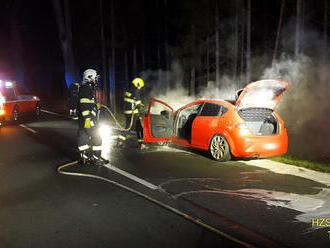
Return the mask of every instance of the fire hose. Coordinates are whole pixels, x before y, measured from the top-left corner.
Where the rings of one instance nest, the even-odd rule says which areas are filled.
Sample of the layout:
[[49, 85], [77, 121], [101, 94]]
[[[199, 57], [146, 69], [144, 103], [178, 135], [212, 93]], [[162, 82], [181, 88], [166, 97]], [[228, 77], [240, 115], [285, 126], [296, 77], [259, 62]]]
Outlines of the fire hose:
[[134, 113], [134, 110], [138, 109], [136, 107], [132, 112], [131, 117], [130, 124], [128, 128], [123, 128], [113, 113], [110, 109], [110, 108], [105, 105], [100, 105], [100, 108], [104, 108], [110, 115], [114, 121], [116, 125], [120, 130], [121, 131], [126, 131], [124, 132], [130, 131], [131, 127], [132, 128], [134, 119], [134, 115], [137, 113]]

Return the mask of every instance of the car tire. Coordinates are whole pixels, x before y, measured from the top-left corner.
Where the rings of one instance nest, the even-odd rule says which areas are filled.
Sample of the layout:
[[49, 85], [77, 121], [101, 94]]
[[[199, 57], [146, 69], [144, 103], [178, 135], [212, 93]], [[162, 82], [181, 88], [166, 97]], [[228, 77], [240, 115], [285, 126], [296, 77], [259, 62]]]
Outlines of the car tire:
[[18, 107], [15, 107], [12, 113], [11, 120], [12, 122], [17, 123], [19, 120], [19, 111]]
[[212, 137], [209, 147], [209, 151], [211, 156], [214, 160], [221, 162], [224, 162], [230, 160], [231, 158], [230, 148], [228, 143], [224, 136], [220, 134], [217, 134]]
[[35, 115], [36, 119], [39, 119], [40, 117], [41, 109], [39, 103], [37, 103], [36, 106], [35, 111]]

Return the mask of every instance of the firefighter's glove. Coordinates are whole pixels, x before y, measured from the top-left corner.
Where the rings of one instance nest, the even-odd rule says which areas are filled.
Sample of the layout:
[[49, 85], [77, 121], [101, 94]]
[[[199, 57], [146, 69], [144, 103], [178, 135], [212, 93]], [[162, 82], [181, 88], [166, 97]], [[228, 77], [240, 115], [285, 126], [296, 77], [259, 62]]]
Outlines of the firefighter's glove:
[[90, 128], [94, 126], [94, 122], [92, 120], [88, 119], [86, 119], [84, 124], [84, 128]]
[[145, 106], [141, 103], [140, 105], [139, 103], [136, 107], [136, 109], [139, 109], [137, 110], [142, 111], [144, 107]]

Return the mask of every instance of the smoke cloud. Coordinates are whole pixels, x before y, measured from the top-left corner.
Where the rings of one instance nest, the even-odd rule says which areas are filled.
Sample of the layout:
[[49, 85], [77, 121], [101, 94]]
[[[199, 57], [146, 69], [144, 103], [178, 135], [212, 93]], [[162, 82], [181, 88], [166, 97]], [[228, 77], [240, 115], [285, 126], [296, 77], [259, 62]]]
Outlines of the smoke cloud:
[[281, 100], [277, 108], [277, 111], [285, 122], [287, 128], [289, 139], [289, 147], [288, 154], [296, 156], [303, 159], [316, 160], [326, 162], [330, 162], [330, 154], [329, 150], [330, 144], [330, 110], [329, 105], [330, 89], [329, 85], [330, 79], [329, 65], [316, 62], [309, 57], [302, 55], [297, 60], [282, 57], [279, 62], [264, 71], [262, 78], [271, 78], [284, 80], [290, 83], [290, 87]]

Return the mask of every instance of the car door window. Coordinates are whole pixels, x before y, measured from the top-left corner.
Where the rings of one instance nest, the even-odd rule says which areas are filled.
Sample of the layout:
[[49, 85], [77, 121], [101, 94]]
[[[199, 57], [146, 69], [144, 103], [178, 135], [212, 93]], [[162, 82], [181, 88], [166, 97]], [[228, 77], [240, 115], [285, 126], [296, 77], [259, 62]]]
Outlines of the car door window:
[[212, 103], [206, 102], [203, 107], [201, 111], [200, 116], [221, 116], [226, 109], [226, 108], [221, 105], [214, 103]]
[[173, 137], [172, 136], [173, 130], [173, 121], [172, 110], [168, 107], [160, 102], [154, 101], [151, 106], [150, 113], [150, 117], [151, 135], [155, 138]]
[[176, 124], [176, 134], [177, 138], [182, 139], [184, 139], [190, 141], [191, 139], [191, 133], [192, 125], [194, 120], [198, 115], [202, 106], [204, 106], [200, 103], [198, 103], [181, 110], [177, 119]]

